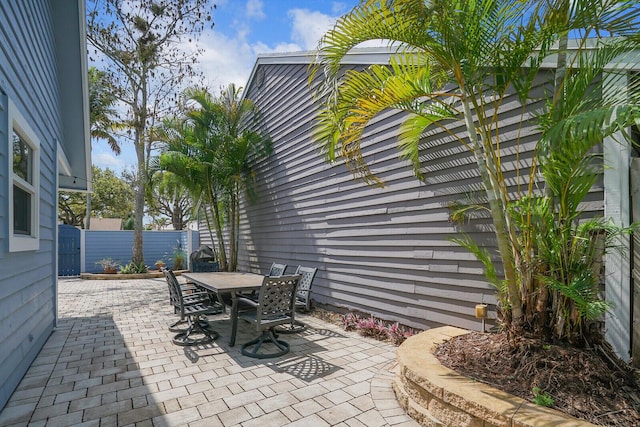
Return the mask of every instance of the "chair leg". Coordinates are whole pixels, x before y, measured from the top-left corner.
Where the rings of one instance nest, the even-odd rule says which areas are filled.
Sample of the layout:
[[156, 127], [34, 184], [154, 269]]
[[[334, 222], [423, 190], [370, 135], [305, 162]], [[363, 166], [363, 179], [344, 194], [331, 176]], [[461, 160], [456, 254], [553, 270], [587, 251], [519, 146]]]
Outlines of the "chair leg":
[[[168, 330], [171, 332], [185, 332], [189, 329], [188, 323], [188, 319], [184, 318], [182, 318], [172, 323], [168, 326]], [[208, 328], [210, 327], [208, 322], [204, 319], [200, 319], [200, 326], [204, 329]], [[187, 327], [179, 327], [179, 325], [183, 325], [181, 324], [187, 324]]]
[[[199, 314], [194, 316], [189, 316], [188, 319], [189, 327], [185, 332], [181, 332], [175, 335], [172, 342], [177, 345], [184, 346], [199, 345], [209, 343], [218, 338], [219, 334], [215, 331], [210, 329], [207, 322], [207, 327], [203, 327], [202, 324], [203, 320]], [[203, 335], [203, 338], [193, 338], [192, 335]]]
[[[243, 345], [241, 349], [242, 354], [246, 356], [261, 359], [279, 357], [289, 352], [289, 344], [283, 341], [277, 339], [273, 329], [269, 329], [262, 332], [260, 336], [253, 340]], [[269, 343], [274, 345], [279, 350], [272, 353], [258, 353], [263, 343]]]
[[281, 325], [275, 328], [276, 333], [287, 334], [300, 333], [307, 329], [307, 325], [300, 321], [294, 320], [293, 322], [287, 325]]

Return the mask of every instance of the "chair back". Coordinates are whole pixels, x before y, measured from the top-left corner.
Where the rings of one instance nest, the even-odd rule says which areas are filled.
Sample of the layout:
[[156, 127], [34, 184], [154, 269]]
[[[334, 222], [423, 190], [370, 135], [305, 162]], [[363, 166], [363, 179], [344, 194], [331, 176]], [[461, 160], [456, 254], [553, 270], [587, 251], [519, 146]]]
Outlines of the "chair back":
[[174, 273], [171, 269], [166, 268], [162, 271], [167, 281], [168, 286], [170, 294], [170, 300], [173, 306], [180, 311], [181, 314], [184, 314], [184, 302], [180, 286]]
[[311, 298], [310, 297], [310, 291], [312, 284], [314, 278], [317, 272], [317, 268], [298, 266], [295, 273], [301, 276], [300, 282], [297, 291], [296, 296], [297, 302], [299, 302], [301, 306], [304, 304], [304, 310], [309, 311]]
[[256, 319], [258, 328], [265, 323], [269, 324], [289, 322], [294, 315], [295, 307], [295, 299], [296, 291], [300, 281], [300, 275], [277, 276], [276, 277], [266, 276], [263, 280], [259, 295], [258, 302]]
[[280, 276], [284, 275], [285, 269], [286, 271], [287, 266], [286, 264], [272, 263], [268, 276]]

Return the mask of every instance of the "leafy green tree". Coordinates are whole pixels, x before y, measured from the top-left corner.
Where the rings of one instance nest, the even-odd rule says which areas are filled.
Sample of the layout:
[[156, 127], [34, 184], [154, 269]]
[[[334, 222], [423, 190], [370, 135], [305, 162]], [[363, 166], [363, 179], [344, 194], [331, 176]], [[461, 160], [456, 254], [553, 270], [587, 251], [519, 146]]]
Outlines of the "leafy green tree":
[[[104, 169], [94, 166], [92, 167], [93, 185], [94, 191], [92, 199], [92, 215], [107, 218], [127, 218], [133, 210], [133, 191], [131, 187], [127, 182], [120, 178], [110, 169]], [[59, 218], [63, 223], [78, 226], [84, 227], [84, 221], [87, 210], [86, 200], [83, 194], [75, 192], [60, 192], [59, 199]]]
[[93, 167], [93, 171], [94, 191], [92, 199], [92, 212], [97, 216], [105, 218], [127, 218], [133, 210], [134, 206], [133, 202], [134, 198], [134, 192], [130, 185], [123, 179], [117, 176], [114, 171], [108, 168], [104, 169]]
[[74, 192], [66, 192], [60, 191], [58, 199], [58, 218], [61, 223], [84, 228], [84, 222], [87, 211], [87, 198], [84, 193]]
[[192, 219], [193, 205], [191, 196], [188, 190], [183, 186], [178, 178], [170, 172], [164, 171], [156, 171], [151, 178], [149, 187], [148, 214], [154, 218], [154, 222], [159, 228], [171, 224], [174, 230], [184, 230]]
[[177, 92], [184, 79], [196, 75], [193, 65], [200, 50], [184, 49], [184, 43], [192, 40], [198, 36], [206, 22], [211, 21], [209, 0], [175, 0], [171, 1], [121, 0], [88, 0], [87, 5], [88, 18], [87, 33], [91, 55], [101, 60], [114, 94], [125, 111], [119, 121], [129, 130], [128, 136], [134, 145], [137, 159], [137, 173], [135, 201], [135, 220], [132, 262], [143, 263], [143, 246], [142, 235], [148, 164], [155, 139], [151, 132], [155, 124], [173, 107]]
[[[203, 207], [205, 216], [210, 232], [215, 230], [217, 245], [216, 255], [222, 271], [235, 271], [237, 264], [239, 215], [239, 202], [242, 194], [246, 194], [250, 199], [253, 174], [250, 161], [259, 160], [271, 152], [270, 140], [264, 136], [240, 127], [244, 120], [257, 113], [252, 102], [241, 98], [240, 91], [233, 84], [222, 91], [221, 97], [215, 98], [207, 91], [200, 89], [190, 89], [184, 94], [193, 107], [185, 111], [184, 117], [165, 122], [164, 131], [167, 150], [161, 155], [160, 162], [162, 169], [172, 172], [191, 193], [198, 207]], [[229, 233], [228, 253], [224, 232], [225, 228]]]
[[[310, 82], [321, 69], [326, 77], [318, 89], [318, 99], [323, 102], [315, 135], [330, 161], [341, 155], [352, 172], [369, 184], [384, 184], [369, 168], [361, 152], [362, 133], [369, 121], [384, 110], [394, 108], [408, 113], [399, 131], [398, 141], [401, 154], [412, 162], [416, 175], [421, 179], [429, 165], [421, 162], [421, 136], [428, 130], [447, 132], [474, 156], [484, 190], [485, 206], [491, 215], [503, 272], [498, 273], [489, 254], [466, 236], [456, 239], [485, 263], [487, 279], [497, 287], [503, 324], [509, 333], [530, 334], [582, 343], [590, 322], [606, 308], [594, 291], [598, 284], [593, 269], [598, 250], [588, 244], [571, 255], [574, 262], [567, 263], [572, 248], [598, 230], [619, 234], [627, 231], [601, 221], [580, 228], [580, 205], [602, 164], [589, 154], [605, 137], [625, 132], [637, 113], [638, 84], [631, 84], [627, 96], [611, 91], [608, 86], [638, 64], [636, 60], [618, 60], [638, 47], [640, 9], [635, 1], [552, 0], [547, 2], [494, 0], [407, 0], [363, 1], [340, 20], [322, 39]], [[520, 125], [535, 122], [541, 132], [532, 164], [521, 165], [516, 172], [520, 185], [514, 189], [505, 177], [510, 162], [503, 161], [509, 150], [505, 149], [499, 111], [515, 95], [523, 106], [533, 101], [535, 80], [545, 76], [545, 60], [557, 53], [558, 70], [550, 79], [545, 96], [548, 101], [537, 117], [529, 117], [523, 107]], [[396, 43], [397, 52], [388, 66], [374, 65], [362, 71], [342, 69], [341, 61], [350, 50], [366, 40], [383, 39]], [[457, 120], [465, 127], [466, 133], [451, 133], [446, 125]], [[515, 152], [524, 152], [525, 139], [517, 135]], [[546, 242], [535, 239], [551, 230], [558, 230]], [[553, 251], [563, 247], [562, 256]]]

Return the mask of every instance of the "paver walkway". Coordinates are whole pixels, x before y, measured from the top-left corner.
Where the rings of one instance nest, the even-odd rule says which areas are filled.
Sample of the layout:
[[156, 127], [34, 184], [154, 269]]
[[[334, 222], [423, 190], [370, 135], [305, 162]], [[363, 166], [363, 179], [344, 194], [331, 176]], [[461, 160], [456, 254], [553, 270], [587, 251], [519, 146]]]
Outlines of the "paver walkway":
[[309, 316], [299, 317], [310, 326], [305, 333], [282, 336], [291, 346], [290, 353], [280, 358], [260, 360], [246, 357], [240, 353], [240, 345], [256, 335], [250, 324], [240, 321], [236, 347], [229, 348], [230, 320], [225, 314], [209, 318], [220, 336], [213, 344], [194, 347], [179, 347], [171, 343], [172, 334], [166, 327], [176, 318], [168, 304], [168, 291], [165, 279], [92, 281], [71, 279], [59, 281], [59, 324], [0, 415], [0, 425], [41, 426], [277, 426], [417, 426], [398, 405], [391, 387], [395, 362], [395, 347], [352, 333]]

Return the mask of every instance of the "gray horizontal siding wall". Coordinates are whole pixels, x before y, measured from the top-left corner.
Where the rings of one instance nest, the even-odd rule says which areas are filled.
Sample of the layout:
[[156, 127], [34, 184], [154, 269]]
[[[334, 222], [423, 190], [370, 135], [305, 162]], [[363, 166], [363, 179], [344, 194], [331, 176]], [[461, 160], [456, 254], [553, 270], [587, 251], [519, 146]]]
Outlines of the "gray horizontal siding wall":
[[[489, 303], [494, 316], [495, 291], [484, 279], [481, 265], [472, 255], [449, 240], [462, 229], [496, 252], [490, 219], [481, 215], [469, 225], [459, 226], [451, 222], [449, 206], [481, 188], [475, 160], [463, 147], [444, 132], [429, 133], [423, 138], [422, 157], [427, 174], [424, 182], [417, 181], [408, 162], [398, 159], [396, 131], [404, 116], [400, 112], [388, 111], [375, 118], [364, 134], [363, 151], [371, 168], [387, 185], [381, 190], [356, 181], [340, 160], [333, 165], [327, 164], [311, 136], [316, 107], [307, 84], [307, 66], [290, 64], [263, 64], [264, 81], [260, 87], [250, 82], [247, 97], [255, 101], [261, 113], [261, 122], [251, 125], [269, 134], [274, 142], [274, 152], [269, 159], [257, 165], [257, 202], [245, 204], [242, 218], [239, 269], [266, 273], [272, 261], [290, 264], [290, 273], [300, 264], [319, 268], [312, 290], [312, 298], [320, 303], [351, 310], [356, 310], [423, 329], [444, 325], [452, 325], [472, 329], [481, 329], [481, 322], [474, 317], [476, 303]], [[513, 172], [517, 161], [526, 166], [531, 162], [522, 154], [533, 147], [538, 132], [520, 118], [521, 106], [512, 99], [502, 112], [504, 161], [509, 170], [506, 174], [513, 193], [528, 179]], [[602, 211], [602, 187], [599, 183], [585, 207], [594, 213]], [[451, 122], [450, 130], [464, 135], [464, 125]], [[519, 132], [522, 139], [519, 153], [511, 139]], [[208, 233], [201, 232], [201, 241], [209, 243]]]
[[[0, 142], [0, 232], [0, 367], [0, 408], [4, 405], [53, 329], [55, 320], [56, 222], [56, 193], [57, 181], [56, 140], [63, 140], [62, 125], [58, 108], [60, 104], [51, 3], [42, 1], [5, 0], [0, 2]], [[8, 138], [7, 107], [9, 98], [26, 119], [40, 141], [40, 225], [39, 230], [40, 250], [14, 253], [8, 253], [8, 207], [11, 201], [7, 200], [8, 176]]]

